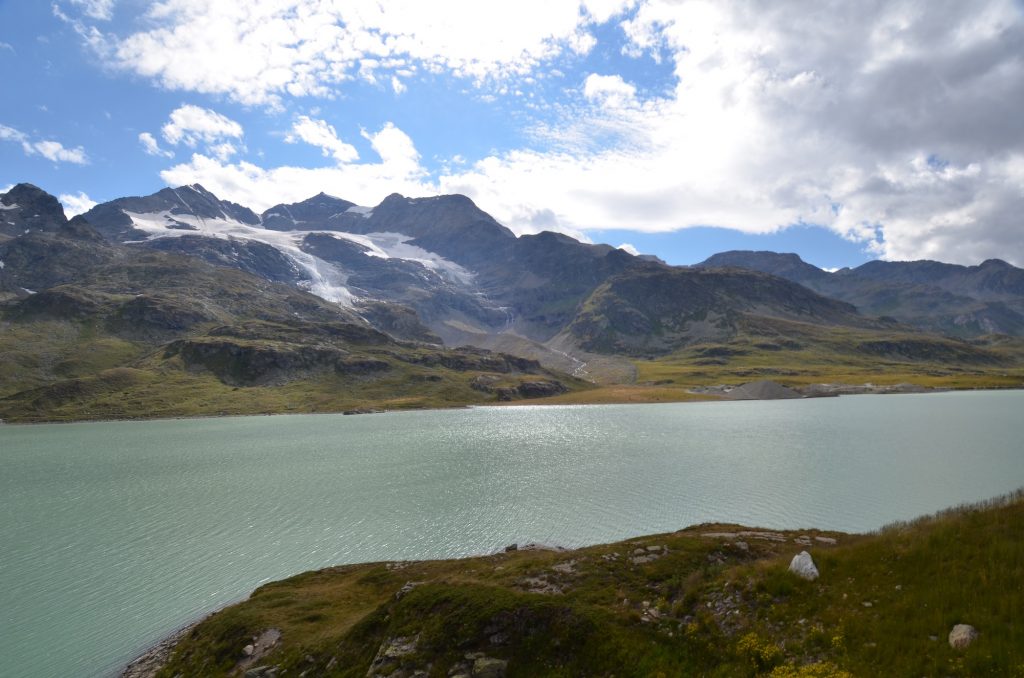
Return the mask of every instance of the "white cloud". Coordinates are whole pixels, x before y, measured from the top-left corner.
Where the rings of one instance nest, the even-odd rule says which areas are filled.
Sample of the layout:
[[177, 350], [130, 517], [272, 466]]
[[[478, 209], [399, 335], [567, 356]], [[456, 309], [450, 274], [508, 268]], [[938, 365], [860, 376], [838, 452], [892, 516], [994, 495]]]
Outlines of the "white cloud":
[[375, 133], [363, 132], [380, 158], [380, 162], [342, 163], [330, 167], [310, 168], [284, 166], [267, 169], [245, 161], [231, 163], [199, 153], [193, 155], [188, 163], [179, 164], [161, 172], [161, 178], [169, 185], [200, 183], [219, 196], [261, 211], [277, 203], [301, 201], [320, 191], [341, 196], [360, 204], [374, 205], [393, 191], [415, 196], [432, 194], [434, 189], [425, 179], [426, 174], [419, 162], [420, 156], [411, 139], [400, 128], [388, 123]]
[[358, 159], [358, 152], [353, 146], [342, 141], [338, 136], [334, 127], [323, 120], [313, 119], [307, 116], [299, 116], [292, 128], [290, 133], [284, 138], [287, 143], [295, 143], [301, 141], [320, 148], [325, 157], [332, 157], [339, 163], [350, 162]]
[[591, 73], [585, 80], [583, 91], [585, 97], [589, 100], [598, 102], [607, 107], [614, 108], [636, 105], [636, 86], [626, 82], [620, 75], [600, 75]]
[[192, 105], [184, 105], [171, 112], [168, 122], [162, 127], [162, 136], [169, 144], [176, 145], [183, 143], [193, 149], [200, 142], [211, 144], [226, 138], [240, 139], [243, 135], [243, 129], [240, 124], [212, 110]]
[[64, 207], [65, 213], [69, 218], [85, 212], [95, 206], [97, 202], [93, 200], [85, 193], [80, 191], [76, 194], [59, 194], [58, 199]]
[[622, 243], [617, 248], [635, 256], [639, 256], [640, 254], [636, 247], [631, 244], [627, 243]]
[[8, 141], [19, 143], [26, 155], [39, 155], [53, 162], [65, 162], [75, 164], [88, 164], [88, 159], [83, 147], [68, 148], [59, 142], [52, 140], [34, 140], [24, 133], [14, 128], [0, 124], [0, 141]]
[[583, 0], [582, 5], [585, 12], [598, 24], [605, 23], [614, 17], [631, 8], [637, 4], [637, 0]]
[[362, 132], [362, 136], [370, 142], [372, 147], [378, 154], [385, 166], [386, 165], [405, 172], [407, 176], [426, 175], [419, 164], [420, 156], [412, 140], [405, 132], [394, 126], [391, 122], [387, 122], [377, 133]]
[[85, 153], [83, 147], [71, 148], [66, 148], [59, 142], [48, 140], [32, 142], [31, 147], [37, 153], [54, 162], [67, 162], [75, 164], [86, 164], [88, 161]]
[[114, 0], [69, 0], [74, 5], [80, 7], [85, 14], [92, 18], [102, 20], [111, 20], [113, 12]]
[[395, 94], [400, 95], [405, 92], [407, 88], [405, 84], [396, 76], [391, 76], [391, 87]]
[[605, 21], [632, 3], [621, 0], [560, 1], [526, 0], [516, 3], [485, 3], [474, 0], [453, 0], [425, 3], [418, 0], [347, 0], [343, 3], [320, 0], [253, 0], [244, 3], [212, 2], [205, 0], [164, 0], [150, 6], [143, 30], [120, 36], [111, 34], [87, 40], [108, 64], [150, 78], [165, 88], [226, 95], [241, 103], [277, 106], [283, 96], [329, 96], [342, 82], [357, 77], [376, 83], [379, 69], [391, 75], [413, 64], [433, 73], [442, 69], [480, 83], [529, 73], [540, 64], [569, 50], [582, 55], [592, 48], [596, 39], [585, 29], [596, 21]]
[[13, 53], [15, 52], [15, 51], [14, 47], [10, 44], [5, 42], [0, 41], [0, 50], [7, 50]]
[[143, 147], [144, 151], [149, 155], [169, 158], [173, 158], [174, 154], [172, 151], [162, 149], [151, 133], [147, 132], [138, 134], [138, 138]]
[[446, 71], [487, 87], [480, 99], [520, 90], [557, 56], [594, 49], [595, 23], [615, 21], [631, 55], [648, 54], [673, 68], [674, 88], [652, 97], [644, 79], [615, 68], [614, 58], [586, 78], [568, 103], [561, 102], [562, 120], [528, 121], [531, 145], [464, 164], [451, 161], [434, 181], [426, 177], [411, 139], [393, 126], [366, 135], [383, 162], [361, 164], [329, 125], [309, 117], [305, 139], [293, 126], [292, 137], [316, 145], [342, 166], [317, 169], [256, 167], [213, 145], [238, 143], [242, 135], [221, 134], [215, 141], [194, 136], [208, 147], [164, 174], [167, 181], [199, 181], [240, 202], [263, 204], [327, 189], [367, 203], [395, 190], [415, 194], [463, 191], [518, 232], [619, 228], [656, 232], [707, 224], [763, 234], [798, 223], [822, 224], [891, 258], [931, 257], [969, 263], [994, 255], [1024, 264], [1019, 214], [1024, 214], [1024, 71], [1024, 24], [1017, 0], [880, 0], [780, 3], [763, 0], [598, 0], [496, 4], [462, 0], [442, 4], [397, 0], [257, 0], [245, 3], [163, 0], [152, 5], [140, 31], [120, 36], [78, 31], [110, 64], [152, 79], [167, 88], [218, 94], [248, 104], [280, 106], [284, 97], [333, 96], [350, 80], [362, 79], [401, 90], [414, 74]]
[[570, 107], [562, 123], [537, 127], [537, 138], [552, 150], [521, 149], [482, 159], [467, 170], [450, 171], [437, 180], [440, 191], [465, 192], [517, 231], [619, 228], [658, 232], [708, 224], [764, 234], [798, 223], [822, 224], [890, 259], [931, 257], [970, 264], [995, 255], [1024, 265], [1024, 241], [1020, 237], [1020, 214], [1024, 214], [1024, 62], [1018, 56], [1024, 40], [1024, 20], [1011, 0], [971, 3], [872, 2], [854, 7], [838, 0], [807, 6], [766, 2], [679, 2], [648, 0], [623, 25], [635, 54], [650, 51], [673, 59], [677, 87], [665, 96], [633, 105], [634, 90], [617, 74], [588, 77], [582, 95], [596, 107]]
[[0, 140], [22, 142], [28, 137], [14, 128], [1, 124], [0, 125]]
[[230, 157], [238, 153], [238, 150], [235, 145], [230, 142], [222, 142], [222, 143], [211, 145], [208, 150], [221, 162], [227, 162]]

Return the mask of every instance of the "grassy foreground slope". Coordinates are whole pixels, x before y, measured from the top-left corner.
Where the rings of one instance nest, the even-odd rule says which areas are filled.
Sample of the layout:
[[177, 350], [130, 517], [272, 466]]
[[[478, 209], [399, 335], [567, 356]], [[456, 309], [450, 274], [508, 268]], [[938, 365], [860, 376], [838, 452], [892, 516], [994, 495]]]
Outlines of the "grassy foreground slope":
[[[1024, 676], [1024, 493], [890, 527], [866, 536], [813, 531], [775, 532], [724, 525], [701, 525], [677, 532], [563, 552], [521, 550], [461, 560], [350, 565], [308, 573], [258, 588], [248, 600], [219, 612], [192, 629], [179, 642], [162, 676], [192, 675], [421, 676], [477, 675], [538, 676]], [[786, 570], [791, 557], [805, 548], [813, 555], [822, 576], [805, 582]], [[946, 636], [957, 623], [973, 624], [981, 635], [965, 650], [951, 650]], [[281, 639], [247, 659], [242, 648], [273, 628]]]

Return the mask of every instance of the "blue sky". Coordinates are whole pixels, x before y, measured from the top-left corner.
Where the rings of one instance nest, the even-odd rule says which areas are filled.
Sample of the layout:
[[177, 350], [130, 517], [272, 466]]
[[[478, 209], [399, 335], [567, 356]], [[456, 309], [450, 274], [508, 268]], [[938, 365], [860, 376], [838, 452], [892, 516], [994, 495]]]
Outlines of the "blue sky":
[[672, 263], [693, 263], [726, 248], [792, 251], [821, 267], [853, 266], [875, 257], [973, 262], [996, 256], [1024, 266], [1024, 33], [1020, 3], [1013, 0], [945, 1], [779, 3], [766, 0], [612, 0], [493, 2], [258, 0], [239, 2], [199, 0], [57, 0], [52, 4], [0, 0], [0, 188], [26, 180], [60, 196], [70, 213], [116, 197], [151, 193], [166, 185], [199, 182], [220, 196], [261, 210], [323, 191], [370, 205], [392, 192], [416, 196], [460, 191], [519, 234], [548, 229], [658, 255]]

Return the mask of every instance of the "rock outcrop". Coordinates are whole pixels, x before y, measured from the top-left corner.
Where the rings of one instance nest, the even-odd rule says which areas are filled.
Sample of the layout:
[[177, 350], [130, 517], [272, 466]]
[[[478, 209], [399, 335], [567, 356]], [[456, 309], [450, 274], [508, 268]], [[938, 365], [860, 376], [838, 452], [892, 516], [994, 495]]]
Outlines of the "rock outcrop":
[[805, 550], [793, 557], [789, 567], [789, 571], [804, 579], [811, 581], [816, 580], [819, 576], [818, 570], [810, 554]]

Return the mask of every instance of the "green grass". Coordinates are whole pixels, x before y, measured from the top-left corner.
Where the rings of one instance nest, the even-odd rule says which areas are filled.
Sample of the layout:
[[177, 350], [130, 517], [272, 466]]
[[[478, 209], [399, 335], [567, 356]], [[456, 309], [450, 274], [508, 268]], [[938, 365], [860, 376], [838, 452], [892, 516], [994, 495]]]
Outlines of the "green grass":
[[[114, 368], [89, 377], [64, 381], [33, 391], [23, 392], [0, 402], [0, 417], [11, 422], [26, 422], [215, 416], [256, 414], [336, 412], [357, 409], [394, 410], [451, 407], [497, 402], [495, 396], [472, 389], [469, 384], [475, 374], [444, 370], [422, 371], [400, 370], [371, 379], [347, 378], [332, 375], [316, 376], [277, 386], [236, 387], [225, 384], [212, 375], [175, 370], [154, 370], [135, 368]], [[500, 385], [531, 379], [529, 375], [505, 376]]]
[[[1, 363], [0, 419], [15, 422], [69, 421], [96, 419], [122, 419], [288, 413], [336, 412], [360, 409], [394, 410], [449, 407], [498, 402], [496, 394], [473, 389], [472, 380], [488, 370], [416, 364], [419, 359], [451, 355], [433, 348], [386, 344], [380, 347], [340, 344], [352, 359], [381, 360], [387, 368], [366, 374], [339, 374], [330, 369], [295, 374], [266, 384], [238, 386], [225, 382], [206, 369], [187, 369], [179, 355], [168, 355], [164, 347], [129, 342], [103, 334], [84, 340], [81, 326], [70, 323], [40, 325], [14, 326], [0, 340], [11, 359]], [[541, 369], [530, 373], [514, 372], [490, 374], [493, 388], [514, 387], [525, 381], [558, 379], [570, 389], [589, 389], [587, 383]], [[284, 351], [297, 344], [276, 340], [231, 339], [238, 346], [257, 346]]]
[[90, 325], [59, 321], [47, 321], [29, 324], [0, 322], [0, 398], [30, 388], [38, 387], [56, 380], [85, 376], [128, 363], [141, 355], [143, 349], [132, 343], [116, 337], [97, 334]]
[[[240, 348], [257, 347], [283, 354], [304, 349], [335, 349], [359, 359], [386, 361], [387, 369], [364, 375], [344, 375], [322, 370], [232, 383], [232, 374], [244, 374], [248, 366], [225, 366], [220, 375], [185, 365], [180, 357], [168, 353], [165, 336], [126, 333], [97, 317], [78, 321], [43, 319], [0, 323], [0, 419], [25, 422], [340, 411], [363, 408], [388, 409], [435, 408], [497, 402], [496, 395], [471, 388], [472, 380], [489, 369], [458, 368], [437, 358], [451, 353], [407, 344], [379, 343], [367, 331], [339, 323], [283, 323], [261, 320], [240, 320], [227, 327], [211, 323], [198, 324], [180, 335], [192, 342], [214, 344], [227, 341]], [[687, 392], [694, 387], [771, 379], [795, 388], [818, 382], [885, 385], [903, 383], [942, 388], [1018, 388], [1024, 386], [1024, 339], [995, 338], [970, 344], [927, 335], [877, 332], [765, 319], [746, 320], [745, 330], [726, 343], [692, 345], [659, 358], [634, 360], [637, 383], [595, 385], [545, 370], [496, 374], [493, 388], [512, 387], [525, 380], [556, 379], [569, 387], [569, 393], [529, 403], [572, 404], [678, 402], [709, 398]], [[863, 350], [879, 343], [917, 342], [927, 360]], [[604, 368], [602, 356], [587, 355], [589, 371], [633, 377], [629, 370]]]
[[[838, 327], [820, 328], [807, 324], [772, 321], [742, 334], [727, 343], [693, 345], [666, 356], [648, 360], [637, 360], [638, 383], [690, 387], [723, 383], [737, 384], [762, 379], [770, 379], [789, 386], [802, 386], [815, 383], [833, 383], [890, 385], [904, 383], [943, 388], [1016, 388], [1024, 386], [1024, 340], [1007, 338], [969, 345], [926, 335], [902, 334], [882, 335]], [[866, 353], [859, 347], [880, 340], [902, 341], [923, 339], [934, 345], [937, 356], [922, 360], [910, 359], [904, 356]], [[964, 360], [961, 351], [979, 351], [979, 360]]]
[[[1006, 337], [992, 338], [970, 344], [928, 335], [868, 332], [840, 327], [818, 327], [801, 323], [762, 320], [760, 324], [724, 343], [707, 343], [692, 345], [662, 357], [634, 360], [637, 384], [611, 384], [535, 401], [539, 404], [580, 404], [670, 402], [715, 399], [714, 396], [689, 393], [691, 388], [721, 384], [737, 384], [766, 379], [797, 388], [817, 383], [870, 384], [881, 386], [909, 383], [931, 388], [967, 389], [980, 388], [1024, 388], [1024, 339]], [[915, 360], [906, 357], [871, 354], [860, 349], [863, 345], [881, 341], [919, 341], [923, 340], [934, 349], [931, 359]], [[978, 360], [969, 359], [975, 350]]]
[[[268, 627], [282, 630], [282, 642], [262, 661], [297, 675], [364, 676], [380, 645], [391, 638], [418, 636], [417, 649], [395, 668], [428, 670], [429, 676], [444, 676], [469, 651], [508, 660], [509, 676], [832, 676], [1024, 676], [1024, 542], [1024, 495], [1018, 494], [984, 506], [967, 507], [863, 536], [812, 531], [784, 532], [781, 543], [755, 537], [716, 537], [703, 535], [743, 530], [737, 526], [710, 525], [567, 552], [522, 551], [458, 560], [345, 566], [307, 573], [261, 587], [248, 600], [213, 615], [185, 636], [162, 675], [229, 675], [248, 639]], [[822, 576], [807, 583], [786, 571], [790, 557], [805, 547], [812, 552]], [[951, 626], [960, 622], [973, 624], [981, 634], [969, 649], [955, 652], [945, 641]], [[667, 553], [649, 562], [631, 562], [633, 552], [650, 546], [667, 547]], [[839, 544], [806, 547], [792, 541], [800, 535], [834, 537]], [[529, 580], [557, 585], [561, 592], [538, 593]], [[408, 581], [420, 584], [402, 596], [395, 595]]]

